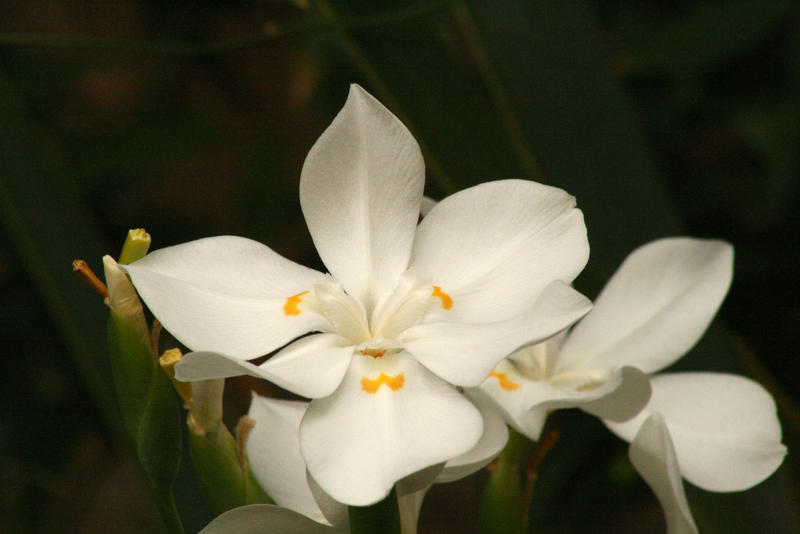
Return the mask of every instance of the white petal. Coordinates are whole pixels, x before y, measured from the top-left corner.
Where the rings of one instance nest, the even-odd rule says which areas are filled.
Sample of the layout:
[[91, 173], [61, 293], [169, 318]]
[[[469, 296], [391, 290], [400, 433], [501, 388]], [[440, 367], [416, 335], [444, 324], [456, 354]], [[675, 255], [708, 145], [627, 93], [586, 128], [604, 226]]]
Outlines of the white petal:
[[262, 373], [259, 367], [251, 363], [223, 354], [211, 352], [199, 351], [186, 354], [175, 367], [175, 376], [178, 381], [191, 382], [245, 375], [249, 375], [261, 378], [269, 379], [271, 375]]
[[499, 364], [490, 377], [481, 386], [482, 390], [500, 407], [509, 423], [515, 428], [533, 440], [538, 440], [548, 411], [567, 408], [580, 408], [594, 415], [622, 421], [629, 419], [635, 415], [646, 405], [651, 393], [647, 376], [631, 366], [608, 372], [603, 382], [591, 389], [559, 387], [546, 380], [533, 380], [520, 373], [510, 361], [506, 360]]
[[624, 439], [631, 440], [644, 420], [652, 413], [661, 413], [667, 425], [674, 444], [682, 475], [693, 484], [710, 491], [737, 491], [746, 489], [762, 481], [774, 472], [782, 462], [787, 450], [781, 443], [781, 429], [773, 399], [758, 383], [740, 376], [718, 373], [676, 373], [658, 375], [651, 378], [652, 396], [648, 405], [636, 418], [624, 423], [604, 422], [611, 430]]
[[446, 483], [461, 479], [483, 468], [499, 455], [508, 441], [508, 428], [502, 416], [498, 413], [490, 399], [479, 389], [466, 390], [465, 395], [471, 400], [480, 411], [484, 421], [484, 428], [482, 436], [476, 445], [467, 452], [448, 461], [439, 475], [435, 480], [439, 483]]
[[626, 366], [615, 370], [609, 380], [602, 386], [588, 393], [577, 407], [596, 416], [614, 421], [627, 421], [639, 413], [647, 404], [651, 395], [651, 389], [648, 376], [635, 367]]
[[248, 414], [256, 423], [247, 440], [246, 447], [251, 469], [255, 477], [275, 503], [300, 513], [316, 521], [328, 524], [327, 519], [318, 505], [306, 480], [306, 466], [299, 449], [299, 424], [309, 404], [304, 402], [273, 399], [259, 396], [254, 394]]
[[429, 278], [453, 299], [453, 307], [449, 311], [454, 319], [472, 322], [492, 322], [514, 317], [528, 308], [550, 282], [557, 279], [570, 283], [583, 268], [588, 258], [589, 248], [582, 214], [575, 206], [575, 199], [559, 189], [524, 180], [504, 180], [485, 183], [456, 193], [439, 202], [421, 222], [417, 232], [411, 263], [422, 279]]
[[426, 196], [423, 196], [421, 203], [420, 209], [420, 213], [421, 217], [425, 217], [438, 202], [438, 201]]
[[442, 462], [437, 464], [432, 465], [405, 477], [401, 479], [396, 483], [395, 488], [398, 497], [405, 496], [419, 491], [428, 489], [436, 480], [446, 463]]
[[370, 286], [376, 286], [379, 292], [391, 290], [397, 279], [407, 268], [414, 234], [419, 215], [424, 182], [424, 163], [418, 145], [404, 125], [381, 104], [357, 85], [352, 85], [344, 107], [310, 150], [302, 170], [300, 185], [300, 201], [309, 229], [321, 258], [333, 276], [343, 284], [348, 292], [371, 308], [372, 299], [381, 295], [370, 295]]
[[[462, 454], [475, 445], [482, 432], [482, 419], [477, 409], [454, 388], [433, 375], [404, 353], [376, 359], [366, 356], [355, 358], [340, 388], [329, 397], [312, 401], [300, 428], [301, 450], [313, 477], [326, 492], [340, 502], [361, 506], [374, 503], [385, 497], [398, 480], [422, 469]], [[394, 380], [379, 384], [372, 394], [366, 389], [366, 381], [378, 378], [381, 372]]]
[[332, 393], [340, 384], [348, 366], [354, 350], [347, 340], [335, 334], [315, 334], [299, 339], [259, 366], [224, 354], [201, 351], [186, 354], [175, 367], [176, 379], [185, 382], [191, 382], [244, 375], [248, 375], [268, 380], [283, 388], [305, 397], [312, 398], [324, 397]]
[[659, 414], [652, 414], [642, 425], [631, 444], [629, 454], [632, 463], [654, 492], [662, 506], [666, 517], [668, 534], [697, 534], [697, 529], [688, 506], [672, 442], [667, 427]]
[[306, 469], [306, 480], [317, 505], [328, 522], [332, 525], [338, 527], [342, 527], [344, 531], [349, 531], [348, 527], [349, 523], [349, 511], [347, 506], [335, 500], [323, 490]]
[[563, 407], [570, 407], [570, 401], [575, 401], [575, 394], [571, 391], [555, 387], [545, 380], [531, 380], [523, 374], [508, 360], [500, 362], [487, 380], [480, 387], [500, 410], [509, 424], [535, 442], [539, 440], [543, 425], [550, 410]]
[[468, 323], [430, 323], [417, 325], [407, 330], [402, 338], [406, 350], [429, 369], [450, 383], [467, 387], [477, 387], [504, 357], [523, 345], [536, 343], [548, 338], [571, 325], [591, 309], [591, 304], [586, 298], [563, 282], [555, 281], [549, 285], [534, 304], [523, 314], [512, 319], [495, 323], [472, 324]]
[[596, 300], [594, 310], [572, 330], [562, 349], [560, 365], [571, 367], [580, 366], [610, 367], [632, 365], [648, 373], [653, 373], [669, 365], [688, 351], [703, 334], [725, 296], [732, 278], [733, 249], [727, 242], [684, 238], [667, 238], [648, 243], [631, 253], [612, 277]]
[[333, 534], [345, 532], [341, 529], [337, 529], [320, 524], [290, 510], [273, 505], [263, 504], [255, 504], [232, 509], [222, 514], [201, 530], [199, 534]]
[[320, 398], [330, 395], [341, 383], [353, 355], [353, 347], [350, 341], [336, 334], [315, 334], [297, 340], [260, 365], [258, 369], [261, 376], [298, 395], [310, 398]]
[[260, 243], [240, 237], [225, 236], [199, 240], [158, 250], [125, 267], [140, 295], [152, 312], [175, 337], [190, 349], [224, 353], [242, 359], [251, 359], [265, 354], [306, 332], [322, 328], [327, 323], [322, 317], [310, 310], [294, 315], [286, 315], [284, 308], [287, 298], [312, 288], [326, 279], [323, 274], [287, 260]]

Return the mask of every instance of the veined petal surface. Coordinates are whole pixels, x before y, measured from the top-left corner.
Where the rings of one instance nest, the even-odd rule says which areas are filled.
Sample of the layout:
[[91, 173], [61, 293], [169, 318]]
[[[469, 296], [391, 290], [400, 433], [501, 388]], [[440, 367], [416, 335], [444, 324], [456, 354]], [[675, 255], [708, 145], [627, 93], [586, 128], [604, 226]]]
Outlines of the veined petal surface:
[[591, 309], [591, 302], [564, 282], [556, 281], [548, 285], [535, 302], [522, 314], [511, 319], [499, 322], [474, 324], [462, 322], [447, 323], [443, 322], [419, 324], [408, 329], [402, 339], [405, 349], [426, 367], [451, 384], [467, 387], [475, 387], [481, 384], [500, 360], [523, 345], [536, 343], [550, 337], [574, 323]]
[[406, 127], [378, 101], [357, 85], [352, 85], [344, 107], [310, 150], [303, 166], [300, 183], [300, 201], [308, 227], [321, 258], [333, 276], [343, 284], [348, 293], [361, 301], [368, 309], [384, 292], [392, 289], [400, 275], [406, 270], [419, 214], [424, 182], [424, 163], [418, 145]]
[[692, 517], [685, 494], [678, 464], [669, 431], [660, 414], [654, 413], [647, 418], [639, 429], [631, 443], [629, 454], [632, 463], [654, 492], [662, 506], [666, 518], [668, 534], [697, 534], [698, 530]]
[[653, 373], [671, 364], [691, 349], [705, 331], [726, 295], [732, 278], [733, 248], [724, 241], [687, 238], [667, 238], [650, 242], [631, 253], [612, 277], [596, 300], [592, 311], [572, 331], [562, 347], [559, 364], [568, 367], [588, 366], [599, 367], [634, 366], [647, 373]]
[[758, 383], [741, 376], [719, 373], [672, 373], [657, 375], [651, 378], [652, 396], [648, 404], [636, 418], [624, 423], [604, 422], [608, 428], [627, 441], [631, 441], [646, 418], [653, 413], [661, 413], [669, 430], [683, 477], [697, 486], [710, 491], [738, 491], [746, 489], [764, 480], [780, 466], [786, 453], [786, 447], [781, 444], [781, 429], [773, 399]]
[[479, 411], [453, 387], [432, 374], [408, 355], [403, 352], [381, 358], [362, 356], [355, 357], [341, 386], [332, 396], [312, 401], [300, 427], [300, 445], [310, 473], [323, 489], [337, 501], [359, 506], [373, 504], [386, 496], [396, 481], [429, 466], [442, 462], [466, 452], [476, 444], [483, 432], [483, 422]]
[[240, 237], [222, 236], [194, 241], [158, 250], [127, 266], [123, 266], [143, 300], [167, 330], [190, 349], [222, 353], [244, 360], [264, 355], [306, 332], [322, 328], [326, 323], [325, 319], [311, 310], [295, 315], [285, 314], [284, 307], [287, 298], [326, 280], [325, 275], [285, 259], [260, 243]]
[[461, 191], [444, 199], [432, 208], [419, 225], [410, 264], [422, 279], [429, 278], [452, 298], [453, 305], [449, 312], [454, 319], [469, 322], [488, 322], [501, 321], [523, 313], [552, 280], [572, 281], [583, 268], [588, 258], [589, 248], [582, 212], [575, 208], [575, 199], [562, 190], [533, 182], [521, 180], [500, 180], [481, 184]]

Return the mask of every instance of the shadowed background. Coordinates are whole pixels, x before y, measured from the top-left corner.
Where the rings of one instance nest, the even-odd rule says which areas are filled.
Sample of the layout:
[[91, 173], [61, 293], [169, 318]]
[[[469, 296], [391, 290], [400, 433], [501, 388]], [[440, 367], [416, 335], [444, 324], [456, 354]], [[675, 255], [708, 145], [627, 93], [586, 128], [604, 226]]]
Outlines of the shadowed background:
[[[792, 457], [800, 440], [799, 377], [795, 343], [800, 325], [798, 269], [800, 142], [800, 5], [781, 1], [690, 2], [472, 1], [266, 1], [193, 2], [28, 0], [5, 2], [0, 9], [0, 334], [4, 347], [0, 365], [0, 532], [159, 532], [159, 521], [121, 430], [111, 396], [102, 302], [70, 272], [71, 259], [84, 258], [99, 273], [102, 253], [117, 255], [128, 228], [146, 227], [156, 248], [210, 235], [233, 234], [258, 239], [292, 260], [321, 268], [300, 212], [296, 188], [304, 155], [343, 104], [351, 81], [361, 83], [406, 123], [421, 143], [427, 164], [427, 194], [437, 198], [482, 181], [512, 177], [530, 178], [570, 191], [584, 211], [593, 255], [576, 285], [592, 298], [631, 249], [657, 237], [680, 234], [729, 239], [736, 247], [734, 283], [716, 324], [677, 368], [724, 370], [747, 374], [763, 382], [777, 398], [790, 455], [777, 474], [753, 490], [738, 494], [711, 494], [686, 486], [697, 523], [704, 533], [796, 532], [798, 468]], [[532, 505], [532, 533], [664, 532], [661, 509], [627, 462], [626, 446], [590, 418], [568, 411], [557, 419], [563, 436], [541, 467]], [[483, 473], [461, 482], [433, 489], [423, 508], [421, 533], [473, 532]], [[188, 532], [195, 532], [210, 519], [186, 457], [175, 492]], [[226, 417], [231, 423], [247, 410], [250, 389], [281, 395], [266, 383], [234, 378], [226, 393]]]

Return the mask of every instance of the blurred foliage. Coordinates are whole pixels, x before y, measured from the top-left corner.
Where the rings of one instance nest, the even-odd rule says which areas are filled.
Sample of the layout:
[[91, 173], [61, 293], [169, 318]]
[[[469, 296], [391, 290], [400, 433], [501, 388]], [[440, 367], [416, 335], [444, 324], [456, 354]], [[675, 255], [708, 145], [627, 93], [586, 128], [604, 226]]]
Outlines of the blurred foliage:
[[[791, 457], [800, 440], [796, 405], [800, 383], [795, 339], [800, 321], [798, 270], [800, 139], [800, 31], [798, 3], [780, 1], [530, 1], [256, 1], [200, 2], [11, 0], [0, 9], [0, 277], [5, 370], [0, 409], [0, 532], [152, 532], [160, 526], [142, 479], [123, 444], [110, 386], [102, 302], [71, 275], [70, 260], [82, 256], [99, 272], [101, 256], [132, 227], [147, 227], [157, 248], [207, 235], [236, 234], [259, 240], [298, 262], [321, 267], [300, 214], [296, 185], [305, 153], [345, 100], [348, 82], [363, 83], [410, 126], [422, 144], [428, 166], [428, 191], [434, 198], [482, 181], [506, 177], [532, 178], [566, 189], [577, 197], [589, 227], [593, 258], [577, 286], [593, 297], [627, 252], [649, 239], [681, 233], [729, 239], [736, 247], [735, 282], [720, 314], [727, 328], [716, 325], [678, 368], [731, 370], [753, 374], [778, 394], [790, 456], [776, 476], [751, 491], [723, 496], [688, 488], [692, 506], [703, 533], [796, 532], [799, 468]], [[625, 447], [595, 422], [567, 412], [557, 420], [562, 436], [542, 466], [534, 493], [531, 527], [536, 532], [664, 532], [660, 508], [625, 459]], [[434, 488], [424, 506], [422, 532], [472, 532], [483, 474], [456, 484]], [[177, 482], [176, 497], [188, 531], [197, 531], [209, 518], [198, 489], [185, 472]], [[247, 409], [248, 387], [271, 388], [243, 378], [228, 388], [226, 415], [234, 420]]]

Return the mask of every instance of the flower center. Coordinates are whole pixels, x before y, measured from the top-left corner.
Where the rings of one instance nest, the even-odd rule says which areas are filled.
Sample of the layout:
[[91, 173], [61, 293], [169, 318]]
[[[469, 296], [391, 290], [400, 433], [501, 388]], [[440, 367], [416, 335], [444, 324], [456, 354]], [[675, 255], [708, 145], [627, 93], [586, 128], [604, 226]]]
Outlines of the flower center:
[[287, 298], [282, 309], [286, 316], [299, 316], [305, 306], [309, 306], [327, 319], [331, 326], [330, 330], [348, 339], [353, 345], [356, 353], [376, 358], [399, 352], [403, 346], [397, 340], [405, 330], [421, 322], [428, 311], [436, 307], [446, 310], [453, 308], [453, 298], [438, 286], [433, 286], [429, 280], [418, 280], [413, 269], [409, 269], [400, 278], [394, 290], [381, 297], [369, 314], [363, 303], [346, 293], [341, 285], [333, 279], [314, 286], [313, 291], [307, 290]]

